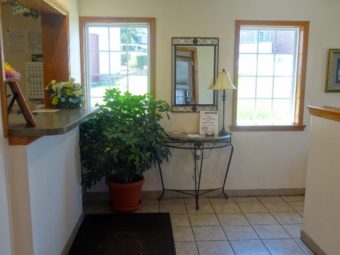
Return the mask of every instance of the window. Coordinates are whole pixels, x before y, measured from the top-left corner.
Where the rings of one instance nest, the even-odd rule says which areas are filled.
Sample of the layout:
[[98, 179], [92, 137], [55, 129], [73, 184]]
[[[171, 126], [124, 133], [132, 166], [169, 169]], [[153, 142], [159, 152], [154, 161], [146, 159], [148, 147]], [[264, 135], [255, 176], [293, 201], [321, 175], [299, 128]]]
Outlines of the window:
[[300, 21], [296, 22], [290, 21], [236, 21], [235, 52], [235, 68], [234, 77], [238, 88], [235, 94], [233, 120], [232, 130], [303, 130], [303, 113], [305, 77], [307, 53], [307, 43], [309, 22]]
[[106, 89], [117, 88], [123, 92], [128, 91], [134, 94], [154, 93], [153, 85], [154, 81], [154, 42], [155, 20], [152, 18], [81, 18], [81, 24], [84, 30], [82, 43], [84, 51], [83, 62], [83, 79], [87, 86], [87, 96], [92, 107], [97, 103], [101, 103]]

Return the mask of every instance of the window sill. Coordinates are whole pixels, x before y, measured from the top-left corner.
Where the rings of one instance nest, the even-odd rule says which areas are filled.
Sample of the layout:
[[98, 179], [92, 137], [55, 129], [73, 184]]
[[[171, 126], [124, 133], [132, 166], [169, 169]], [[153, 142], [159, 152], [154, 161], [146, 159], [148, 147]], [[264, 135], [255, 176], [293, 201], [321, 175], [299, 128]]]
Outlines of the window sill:
[[304, 130], [306, 126], [304, 125], [290, 125], [266, 126], [237, 126], [233, 125], [229, 127], [231, 131], [237, 131], [235, 132], [242, 131], [240, 132], [245, 131], [269, 131], [267, 132], [276, 131], [304, 131]]

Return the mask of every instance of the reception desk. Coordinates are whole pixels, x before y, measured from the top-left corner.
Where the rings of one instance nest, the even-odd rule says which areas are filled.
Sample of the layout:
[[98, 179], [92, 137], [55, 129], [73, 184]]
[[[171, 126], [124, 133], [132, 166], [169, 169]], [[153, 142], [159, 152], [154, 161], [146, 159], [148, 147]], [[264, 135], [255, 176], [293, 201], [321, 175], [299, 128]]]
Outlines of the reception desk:
[[83, 213], [82, 204], [80, 163], [79, 142], [79, 124], [92, 114], [93, 110], [82, 108], [71, 110], [63, 110], [52, 113], [39, 113], [34, 116], [37, 124], [35, 128], [26, 127], [22, 116], [10, 116], [9, 139], [14, 138], [16, 143], [9, 146], [8, 164], [9, 169], [8, 174], [12, 214], [13, 244], [15, 248], [15, 254], [36, 255], [44, 254], [55, 255], [60, 255], [67, 244]]
[[338, 255], [340, 251], [340, 156], [340, 109], [332, 107], [309, 107], [311, 118], [310, 144], [309, 149], [306, 179], [306, 191], [303, 228], [301, 235], [301, 239], [317, 254]]

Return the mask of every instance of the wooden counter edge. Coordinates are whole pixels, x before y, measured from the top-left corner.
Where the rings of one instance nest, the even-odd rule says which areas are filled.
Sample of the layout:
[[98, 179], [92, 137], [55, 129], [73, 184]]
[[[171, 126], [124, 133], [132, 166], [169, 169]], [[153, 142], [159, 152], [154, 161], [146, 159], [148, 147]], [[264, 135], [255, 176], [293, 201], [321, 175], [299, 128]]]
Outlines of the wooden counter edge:
[[41, 137], [24, 136], [10, 136], [9, 135], [8, 140], [9, 145], [27, 145], [35, 141]]
[[335, 121], [340, 122], [340, 108], [333, 107], [329, 106], [318, 107], [314, 106], [307, 106], [311, 115], [327, 119]]

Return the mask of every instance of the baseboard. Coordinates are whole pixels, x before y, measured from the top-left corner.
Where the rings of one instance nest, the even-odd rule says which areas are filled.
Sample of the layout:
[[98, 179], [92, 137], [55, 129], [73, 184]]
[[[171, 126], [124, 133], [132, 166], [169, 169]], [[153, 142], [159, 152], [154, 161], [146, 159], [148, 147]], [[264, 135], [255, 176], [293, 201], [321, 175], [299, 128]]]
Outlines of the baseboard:
[[308, 234], [302, 230], [301, 229], [300, 238], [309, 249], [313, 251], [316, 255], [328, 255], [323, 250]]
[[[250, 189], [245, 190], [241, 189], [237, 190], [227, 190], [226, 192], [229, 196], [233, 197], [248, 196], [288, 196], [305, 195], [305, 188], [295, 188], [293, 189]], [[86, 196], [84, 201], [101, 200], [109, 200], [108, 192], [87, 192]], [[142, 198], [156, 198], [160, 197], [161, 191], [142, 191]], [[189, 196], [178, 192], [170, 191], [166, 191], [165, 194], [166, 197], [191, 197]], [[216, 190], [201, 196], [204, 197], [223, 197], [221, 190]]]
[[82, 213], [79, 218], [76, 225], [71, 233], [70, 238], [69, 236], [68, 240], [61, 253], [61, 255], [68, 255], [71, 248], [73, 242], [82, 223], [84, 218], [84, 213]]

